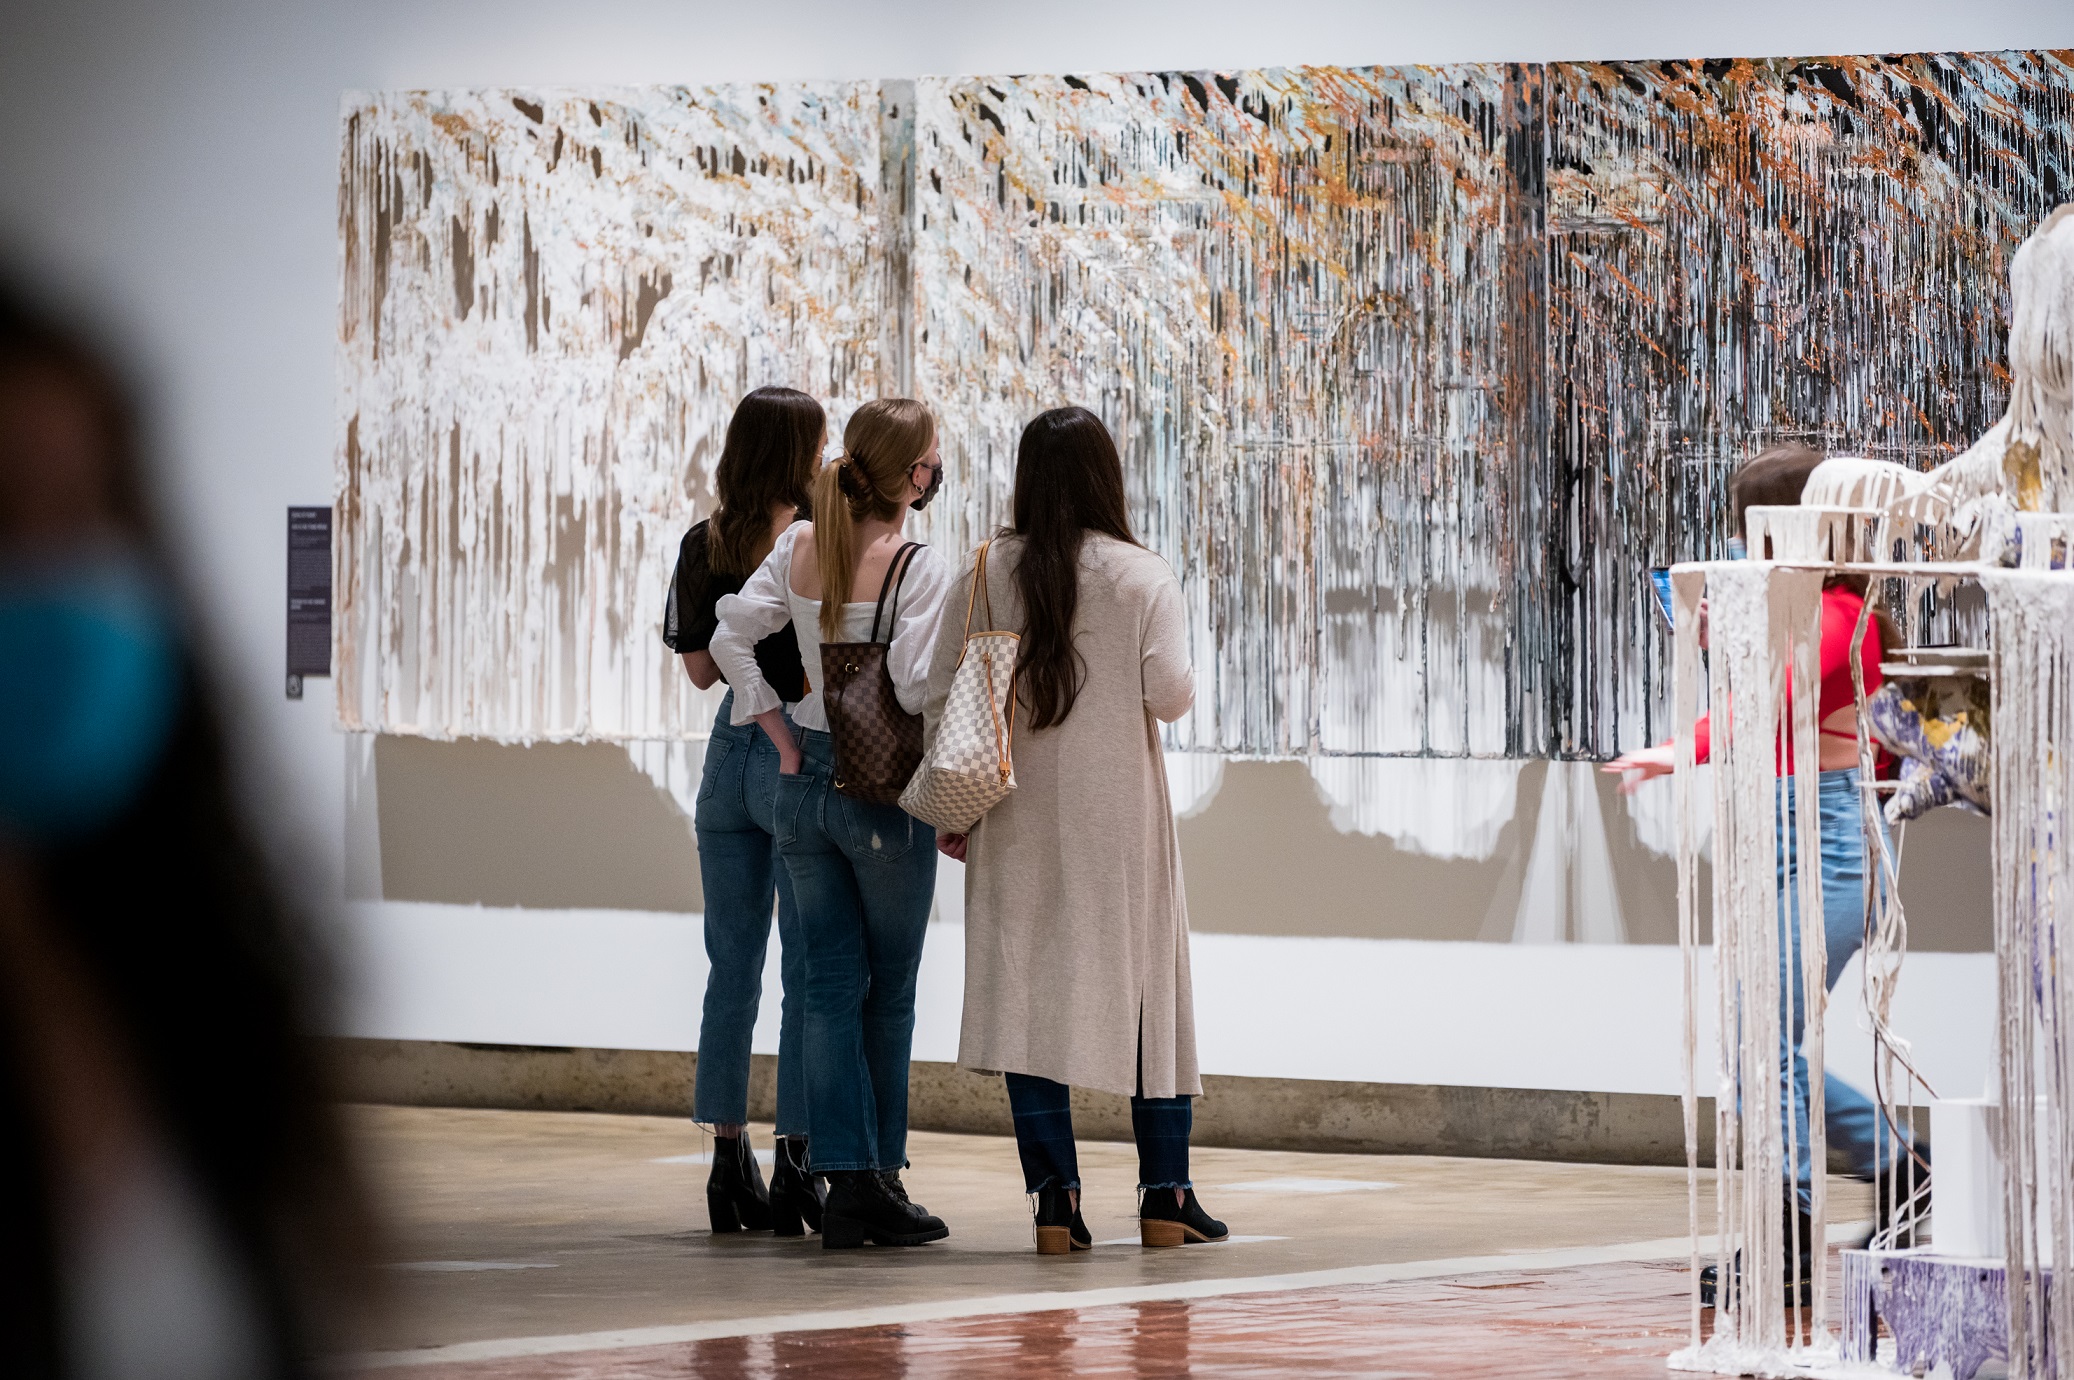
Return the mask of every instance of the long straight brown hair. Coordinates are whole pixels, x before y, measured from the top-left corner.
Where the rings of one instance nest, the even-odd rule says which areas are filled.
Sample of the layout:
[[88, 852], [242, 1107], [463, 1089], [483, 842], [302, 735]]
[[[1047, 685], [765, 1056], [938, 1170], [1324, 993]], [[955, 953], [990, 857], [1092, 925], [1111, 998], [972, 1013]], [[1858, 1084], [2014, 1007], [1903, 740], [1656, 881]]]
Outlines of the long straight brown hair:
[[1014, 576], [1026, 619], [1017, 656], [1017, 672], [1031, 715], [1028, 725], [1033, 731], [1062, 723], [1071, 712], [1084, 678], [1084, 664], [1072, 642], [1078, 597], [1080, 551], [1088, 533], [1097, 532], [1137, 545], [1130, 526], [1119, 455], [1108, 429], [1090, 410], [1070, 405], [1044, 412], [1028, 424], [1020, 438], [1013, 498], [1013, 534], [1023, 539]]
[[756, 554], [769, 538], [772, 512], [788, 505], [804, 516], [810, 513], [810, 494], [827, 421], [819, 403], [803, 391], [774, 386], [758, 388], [742, 398], [730, 420], [716, 474], [719, 508], [708, 527], [707, 566], [718, 575], [747, 576], [754, 568]]
[[849, 601], [859, 556], [856, 538], [856, 524], [869, 519], [892, 520], [906, 501], [910, 472], [935, 441], [935, 421], [927, 406], [913, 399], [877, 399], [861, 405], [845, 425], [843, 457], [823, 467], [814, 487], [814, 533], [822, 590], [820, 634], [828, 642], [841, 639], [843, 606]]

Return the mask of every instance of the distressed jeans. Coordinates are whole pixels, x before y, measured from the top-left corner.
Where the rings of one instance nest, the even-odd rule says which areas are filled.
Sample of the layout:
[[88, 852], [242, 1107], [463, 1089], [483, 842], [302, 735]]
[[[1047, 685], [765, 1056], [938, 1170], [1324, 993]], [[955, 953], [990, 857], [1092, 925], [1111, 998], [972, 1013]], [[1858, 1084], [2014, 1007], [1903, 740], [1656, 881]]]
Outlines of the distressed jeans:
[[[1862, 826], [1864, 804], [1856, 768], [1820, 772], [1819, 786], [1821, 887], [1826, 951], [1826, 989], [1833, 991], [1847, 963], [1862, 948], [1870, 862]], [[1785, 801], [1786, 821], [1778, 849], [1782, 923], [1785, 930], [1781, 943], [1782, 1115], [1790, 1116], [1799, 1156], [1793, 1170], [1802, 1210], [1811, 1204], [1811, 1167], [1807, 1152], [1810, 1115], [1810, 1072], [1802, 1047], [1807, 1011], [1801, 972], [1793, 817], [1797, 810], [1790, 777], [1780, 779], [1778, 788]], [[1829, 1145], [1843, 1154], [1853, 1174], [1870, 1179], [1881, 1165], [1877, 1157], [1880, 1137], [1884, 1136], [1889, 1159], [1894, 1153], [1893, 1128], [1878, 1131], [1879, 1109], [1866, 1095], [1831, 1072], [1825, 1072], [1825, 1123]], [[1917, 1146], [1917, 1153], [1928, 1159], [1928, 1147]]]
[[704, 936], [709, 968], [698, 1047], [693, 1104], [694, 1120], [722, 1124], [746, 1122], [752, 1034], [759, 1010], [774, 898], [781, 948], [782, 987], [776, 1117], [778, 1135], [808, 1135], [802, 1056], [805, 945], [789, 875], [777, 854], [774, 815], [778, 759], [775, 746], [757, 725], [731, 725], [732, 694], [722, 703], [709, 740], [694, 816], [704, 901]]
[[[1008, 1072], [1005, 1077], [1026, 1192], [1035, 1193], [1050, 1183], [1068, 1189], [1080, 1188], [1076, 1146], [1070, 1112], [1070, 1088], [1065, 1084], [1037, 1076]], [[1192, 1098], [1185, 1096], [1151, 1099], [1133, 1095], [1131, 1102], [1133, 1131], [1139, 1154], [1141, 1189], [1190, 1187], [1189, 1144], [1192, 1127]]]
[[801, 773], [776, 778], [777, 845], [792, 881], [806, 943], [803, 1040], [812, 1168], [815, 1173], [900, 1168], [906, 1164], [907, 1100], [918, 969], [933, 899], [937, 857], [934, 830], [897, 808], [863, 802], [833, 790], [833, 742], [826, 732], [806, 729], [798, 733], [804, 760]]

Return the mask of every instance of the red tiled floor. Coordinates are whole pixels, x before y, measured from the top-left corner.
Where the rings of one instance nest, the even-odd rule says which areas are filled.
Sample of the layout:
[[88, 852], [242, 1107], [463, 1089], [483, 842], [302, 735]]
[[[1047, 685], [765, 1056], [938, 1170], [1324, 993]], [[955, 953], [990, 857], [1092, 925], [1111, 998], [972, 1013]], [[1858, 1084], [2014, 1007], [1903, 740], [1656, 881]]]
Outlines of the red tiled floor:
[[1681, 1263], [1657, 1262], [1347, 1288], [990, 1316], [928, 1323], [777, 1335], [490, 1362], [454, 1363], [384, 1372], [397, 1380], [762, 1380], [766, 1377], [929, 1380], [1000, 1376], [1502, 1376], [1512, 1380], [1665, 1376], [1665, 1356], [1685, 1343], [1688, 1278]]

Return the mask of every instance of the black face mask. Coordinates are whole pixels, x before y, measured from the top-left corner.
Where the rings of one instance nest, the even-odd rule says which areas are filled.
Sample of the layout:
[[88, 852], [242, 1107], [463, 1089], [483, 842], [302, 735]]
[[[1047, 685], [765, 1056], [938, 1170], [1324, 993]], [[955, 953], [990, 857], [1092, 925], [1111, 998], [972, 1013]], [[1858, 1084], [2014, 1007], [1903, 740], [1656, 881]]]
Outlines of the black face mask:
[[931, 482], [916, 499], [911, 502], [911, 508], [917, 512], [927, 508], [942, 487], [943, 479], [943, 469], [939, 467], [933, 470]]

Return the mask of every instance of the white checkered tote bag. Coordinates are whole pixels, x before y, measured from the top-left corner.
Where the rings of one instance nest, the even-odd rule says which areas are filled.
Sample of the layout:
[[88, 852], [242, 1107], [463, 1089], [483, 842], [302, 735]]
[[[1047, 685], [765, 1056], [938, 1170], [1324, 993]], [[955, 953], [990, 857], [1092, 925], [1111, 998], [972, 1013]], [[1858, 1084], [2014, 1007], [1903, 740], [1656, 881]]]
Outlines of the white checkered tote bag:
[[964, 833], [1014, 788], [1012, 744], [1015, 703], [1014, 675], [1019, 635], [995, 630], [972, 631], [974, 603], [986, 598], [986, 624], [992, 625], [991, 603], [986, 593], [986, 559], [989, 543], [980, 546], [968, 605], [962, 653], [932, 745], [900, 798], [900, 807], [943, 832]]

